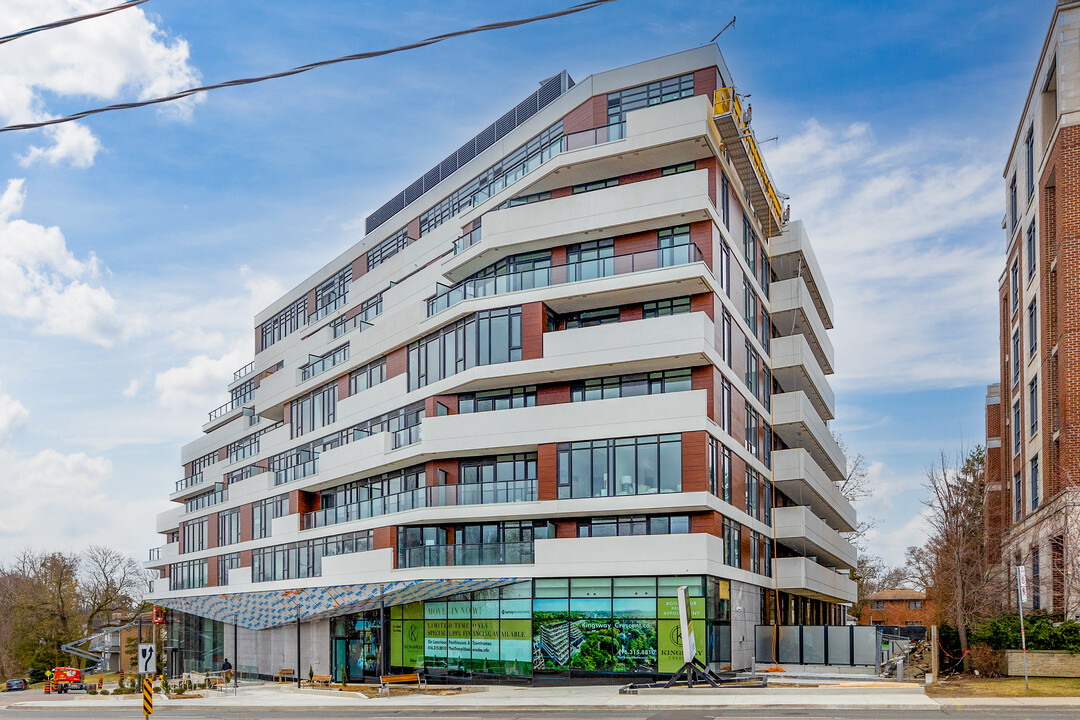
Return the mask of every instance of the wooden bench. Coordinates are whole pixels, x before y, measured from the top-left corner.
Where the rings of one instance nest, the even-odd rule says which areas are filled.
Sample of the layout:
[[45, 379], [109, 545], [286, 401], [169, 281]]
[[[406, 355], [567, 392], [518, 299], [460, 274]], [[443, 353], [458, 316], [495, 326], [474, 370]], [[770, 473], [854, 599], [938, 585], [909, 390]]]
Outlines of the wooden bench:
[[328, 674], [323, 675], [315, 674], [310, 681], [306, 682], [310, 686], [320, 685], [329, 687], [332, 679], [330, 675]]
[[385, 689], [387, 697], [390, 696], [390, 684], [402, 684], [411, 683], [423, 688], [426, 694], [426, 680], [418, 673], [411, 674], [387, 675], [380, 676], [380, 696]]
[[216, 676], [211, 676], [206, 678], [206, 682], [209, 684], [209, 689], [214, 690], [221, 690], [226, 684], [224, 677]]
[[280, 669], [278, 675], [278, 683], [284, 682], [284, 677], [287, 676], [291, 679], [295, 679], [296, 675], [294, 669]]

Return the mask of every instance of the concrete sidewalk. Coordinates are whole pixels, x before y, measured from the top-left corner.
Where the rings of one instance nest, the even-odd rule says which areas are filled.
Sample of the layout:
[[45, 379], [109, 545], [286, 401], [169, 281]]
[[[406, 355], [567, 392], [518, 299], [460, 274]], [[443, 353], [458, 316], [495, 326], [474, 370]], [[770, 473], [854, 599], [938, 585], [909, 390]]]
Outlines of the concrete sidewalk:
[[[619, 694], [617, 686], [510, 687], [502, 686], [475, 686], [472, 692], [446, 696], [421, 694], [384, 698], [367, 698], [361, 694], [319, 689], [299, 689], [270, 684], [241, 687], [238, 696], [213, 694], [204, 699], [170, 700], [155, 695], [155, 704], [168, 708], [203, 709], [341, 708], [351, 707], [361, 710], [401, 710], [408, 709], [474, 711], [529, 708], [539, 710], [594, 709], [639, 709], [648, 710], [713, 707], [746, 708], [919, 709], [990, 707], [1074, 707], [1080, 710], [1080, 698], [929, 698], [919, 684], [876, 683], [867, 686], [787, 687], [754, 688], [642, 690], [637, 695]], [[138, 696], [107, 696], [57, 702], [46, 699], [16, 703], [8, 707], [68, 710], [137, 705]]]

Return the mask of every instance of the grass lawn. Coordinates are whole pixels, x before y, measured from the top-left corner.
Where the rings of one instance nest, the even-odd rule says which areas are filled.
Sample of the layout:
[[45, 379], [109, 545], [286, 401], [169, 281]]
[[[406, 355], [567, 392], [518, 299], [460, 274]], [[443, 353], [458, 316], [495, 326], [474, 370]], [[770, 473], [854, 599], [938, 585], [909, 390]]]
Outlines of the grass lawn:
[[940, 682], [926, 688], [927, 695], [937, 697], [1080, 697], [1080, 678], [1030, 678], [1030, 691], [1025, 691], [1024, 677], [1012, 677], [992, 679], [973, 677], [964, 677]]

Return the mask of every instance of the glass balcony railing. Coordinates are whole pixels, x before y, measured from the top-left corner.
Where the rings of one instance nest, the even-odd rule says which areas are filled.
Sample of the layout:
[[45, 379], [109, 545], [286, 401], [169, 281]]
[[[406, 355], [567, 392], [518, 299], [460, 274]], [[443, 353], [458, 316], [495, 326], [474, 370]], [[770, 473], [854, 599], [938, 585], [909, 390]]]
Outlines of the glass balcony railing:
[[459, 254], [480, 241], [481, 237], [481, 228], [478, 227], [454, 241], [454, 255]]
[[199, 472], [180, 480], [176, 482], [175, 491], [178, 492], [185, 489], [199, 484], [203, 482], [204, 476], [202, 472]]
[[216, 491], [193, 497], [185, 501], [185, 512], [191, 512], [223, 503], [227, 500], [228, 496], [227, 488], [219, 486]]
[[405, 548], [398, 554], [398, 568], [454, 566], [497, 565], [512, 564], [532, 564], [534, 555], [532, 542], [437, 545]]
[[535, 480], [519, 480], [496, 482], [431, 486], [380, 497], [369, 498], [358, 502], [306, 513], [302, 520], [302, 529], [310, 529], [370, 518], [423, 507], [446, 507], [483, 504], [536, 501], [537, 497], [537, 484]]
[[625, 135], [625, 122], [622, 122], [569, 134], [563, 136], [562, 151], [570, 151], [623, 139]]
[[280, 485], [307, 477], [318, 473], [318, 459], [316, 458], [281, 470], [275, 471], [275, 485]]
[[254, 360], [240, 369], [234, 372], [233, 377], [234, 382], [239, 380], [252, 372], [254, 367]]
[[393, 441], [392, 448], [396, 449], [420, 442], [421, 438], [421, 425], [419, 424], [393, 432]]
[[331, 333], [333, 340], [353, 330], [358, 328], [362, 331], [371, 327], [371, 323], [363, 319], [363, 315], [356, 315], [350, 318], [341, 317], [335, 320], [331, 323]]
[[441, 289], [436, 295], [428, 300], [428, 317], [432, 316], [468, 299], [498, 295], [532, 289], [686, 264], [703, 260], [701, 252], [693, 243], [664, 248], [527, 270], [507, 274], [469, 279], [450, 287]]

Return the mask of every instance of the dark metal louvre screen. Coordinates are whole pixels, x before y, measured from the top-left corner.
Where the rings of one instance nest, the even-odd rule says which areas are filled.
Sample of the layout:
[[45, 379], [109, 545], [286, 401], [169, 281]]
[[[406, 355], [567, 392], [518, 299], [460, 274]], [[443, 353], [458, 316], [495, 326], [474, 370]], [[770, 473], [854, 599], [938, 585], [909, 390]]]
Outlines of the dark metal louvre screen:
[[366, 218], [366, 234], [371, 232], [450, 175], [463, 165], [489, 147], [567, 91], [574, 83], [565, 70], [543, 82], [540, 88], [507, 113], [467, 142], [456, 152], [426, 173], [422, 177]]

